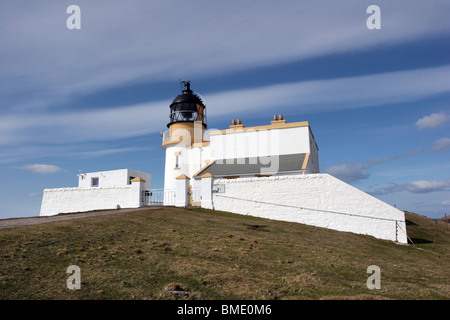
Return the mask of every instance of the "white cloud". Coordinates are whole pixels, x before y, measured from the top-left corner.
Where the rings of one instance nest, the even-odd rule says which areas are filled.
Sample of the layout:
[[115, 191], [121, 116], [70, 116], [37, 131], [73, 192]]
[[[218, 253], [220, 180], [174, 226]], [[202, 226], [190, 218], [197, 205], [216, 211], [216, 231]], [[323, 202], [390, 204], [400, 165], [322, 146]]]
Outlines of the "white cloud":
[[448, 206], [450, 206], [450, 200], [446, 200], [442, 202], [441, 205]]
[[403, 185], [404, 189], [413, 193], [426, 193], [436, 191], [441, 191], [448, 190], [450, 187], [450, 179], [446, 179], [448, 180], [426, 181], [427, 180], [416, 181]]
[[41, 164], [28, 164], [30, 165], [25, 165], [17, 168], [19, 168], [19, 169], [31, 171], [35, 173], [42, 174], [52, 174], [63, 170], [65, 170], [55, 165]]
[[444, 124], [449, 121], [450, 121], [450, 114], [440, 113], [432, 113], [431, 115], [425, 116], [417, 121], [415, 125], [421, 129], [428, 128], [436, 128], [443, 125]]
[[436, 141], [435, 140], [433, 147], [429, 150], [432, 152], [442, 152], [449, 151], [450, 149], [450, 138], [442, 138]]

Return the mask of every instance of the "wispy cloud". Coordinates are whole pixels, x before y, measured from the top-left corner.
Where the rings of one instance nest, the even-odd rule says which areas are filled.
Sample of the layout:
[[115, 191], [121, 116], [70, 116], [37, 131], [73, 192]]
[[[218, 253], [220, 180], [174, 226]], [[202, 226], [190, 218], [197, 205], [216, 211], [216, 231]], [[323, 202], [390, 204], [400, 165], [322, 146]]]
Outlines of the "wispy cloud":
[[348, 183], [352, 183], [361, 180], [366, 179], [371, 175], [365, 170], [369, 168], [361, 163], [342, 163], [342, 164], [329, 167], [323, 170], [326, 172], [339, 179]]
[[70, 153], [70, 156], [73, 156], [81, 158], [91, 158], [98, 157], [115, 154], [120, 153], [130, 153], [138, 151], [140, 151], [148, 149], [149, 148], [143, 147], [126, 147], [126, 148], [104, 149], [98, 150], [84, 151], [74, 152]]
[[101, 141], [142, 135], [161, 130], [161, 123], [167, 122], [167, 101], [162, 102], [153, 102], [99, 110], [79, 111], [62, 114], [50, 114], [44, 113], [29, 115], [22, 115], [4, 117], [0, 119], [0, 145], [10, 145], [34, 142], [43, 142], [57, 144], [91, 141]]
[[372, 194], [381, 195], [405, 191], [416, 194], [423, 193], [429, 193], [439, 191], [446, 191], [450, 190], [450, 178], [445, 180], [432, 180], [434, 181], [423, 180], [415, 181], [403, 184], [392, 184], [388, 186], [379, 188], [375, 190]]
[[450, 121], [450, 114], [442, 113], [432, 113], [432, 114], [425, 116], [417, 121], [415, 125], [421, 129], [430, 128], [436, 128], [441, 126], [447, 122]]
[[[203, 93], [208, 107], [208, 116], [217, 119], [226, 115], [233, 115], [237, 113], [244, 118], [246, 114], [253, 114], [256, 109], [260, 112], [271, 112], [274, 105], [280, 110], [293, 110], [297, 113], [304, 113], [367, 107], [379, 104], [411, 101], [435, 94], [450, 91], [449, 87], [444, 80], [450, 72], [450, 65], [440, 67], [379, 74], [368, 76], [354, 77], [287, 83], [244, 90], [235, 90], [211, 94]], [[148, 101], [150, 102], [95, 110], [70, 111], [66, 113], [51, 113], [47, 112], [20, 114], [0, 117], [0, 145], [11, 148], [20, 145], [28, 147], [41, 143], [63, 145], [74, 143], [111, 140], [145, 135], [163, 130], [168, 119], [167, 108], [169, 101]], [[429, 79], [424, 83], [421, 79]]]
[[423, 148], [420, 148], [390, 157], [369, 159], [362, 162], [356, 163], [345, 163], [338, 165], [332, 166], [325, 169], [324, 171], [340, 179], [349, 183], [352, 183], [360, 180], [367, 179], [370, 175], [367, 170], [376, 165], [396, 160], [413, 156], [423, 152]]
[[[369, 178], [370, 174], [366, 171], [372, 167], [372, 166], [395, 160], [409, 157], [424, 152], [433, 152], [431, 153], [445, 152], [450, 150], [450, 138], [442, 138], [435, 141], [432, 147], [426, 149], [422, 148], [418, 148], [405, 153], [390, 157], [369, 159], [362, 162], [351, 163], [347, 162], [326, 168], [324, 171], [340, 179], [349, 183], [357, 182], [357, 181]], [[420, 128], [429, 128], [436, 127], [448, 120], [443, 121], [445, 114], [430, 114], [432, 115], [421, 118], [416, 124]], [[413, 185], [410, 185], [409, 188], [413, 188]]]
[[25, 170], [40, 174], [52, 174], [61, 171], [65, 170], [55, 165], [43, 164], [29, 164], [19, 167], [16, 168], [20, 169]]
[[[413, 101], [436, 94], [450, 91], [450, 86], [447, 80], [450, 73], [450, 65], [440, 67], [419, 69], [397, 72], [390, 72], [364, 76], [286, 83], [260, 87], [252, 89], [246, 89], [220, 93], [207, 96], [207, 101], [212, 107], [209, 111], [209, 115], [216, 116], [231, 112], [250, 113], [257, 107], [260, 112], [274, 107], [290, 109], [291, 108], [303, 113], [368, 107], [390, 103], [395, 103]], [[427, 83], [421, 80], [427, 78]], [[247, 107], [242, 111], [242, 105]]]
[[[233, 71], [308, 59], [332, 54], [362, 50], [449, 33], [450, 24], [443, 14], [450, 6], [447, 0], [437, 0], [424, 2], [396, 1], [377, 1], [384, 12], [402, 12], [393, 18], [383, 18], [383, 29], [370, 33], [365, 26], [367, 3], [355, 0], [336, 3], [328, 1], [290, 1], [274, 2], [270, 0], [244, 1], [230, 0], [226, 2], [201, 0], [187, 2], [134, 0], [132, 7], [127, 3], [100, 0], [80, 3], [82, 15], [82, 30], [70, 32], [65, 25], [67, 3], [43, 0], [26, 6], [13, 2], [4, 7], [0, 13], [0, 67], [2, 71], [0, 93], [5, 102], [5, 109], [26, 110], [41, 108], [46, 109], [57, 102], [66, 101], [81, 92], [87, 93], [134, 82], [172, 80], [187, 76], [201, 77], [206, 74], [228, 73]], [[427, 81], [421, 81], [422, 86], [427, 86]]]
[[29, 197], [37, 197], [42, 196], [42, 192], [32, 192], [34, 193], [30, 193], [25, 196]]
[[429, 150], [432, 152], [442, 152], [449, 151], [450, 149], [450, 138], [442, 138], [436, 141], [435, 141], [431, 149]]
[[366, 163], [367, 168], [369, 168], [374, 165], [381, 164], [387, 162], [404, 158], [407, 158], [418, 154], [423, 152], [425, 150], [422, 148], [416, 148], [418, 149], [411, 150], [401, 154], [390, 157], [381, 158], [377, 158], [371, 159], [366, 161], [367, 165]]

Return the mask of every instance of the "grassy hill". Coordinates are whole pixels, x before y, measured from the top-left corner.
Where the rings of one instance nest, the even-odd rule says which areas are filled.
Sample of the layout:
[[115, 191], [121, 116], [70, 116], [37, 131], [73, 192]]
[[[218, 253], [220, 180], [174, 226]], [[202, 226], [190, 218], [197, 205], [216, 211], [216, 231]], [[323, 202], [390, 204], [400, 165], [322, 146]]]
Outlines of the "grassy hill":
[[[449, 299], [449, 253], [450, 233], [445, 224], [411, 213], [406, 213], [408, 234], [415, 245], [405, 246], [367, 236], [340, 232], [309, 226], [201, 209], [164, 208], [144, 210], [85, 219], [57, 222], [0, 230], [0, 299], [260, 299]], [[66, 288], [67, 269], [72, 264], [81, 268], [81, 290], [70, 290]], [[369, 290], [366, 285], [368, 275], [366, 271], [371, 264], [381, 268], [381, 289]], [[177, 291], [187, 291], [180, 295]]]

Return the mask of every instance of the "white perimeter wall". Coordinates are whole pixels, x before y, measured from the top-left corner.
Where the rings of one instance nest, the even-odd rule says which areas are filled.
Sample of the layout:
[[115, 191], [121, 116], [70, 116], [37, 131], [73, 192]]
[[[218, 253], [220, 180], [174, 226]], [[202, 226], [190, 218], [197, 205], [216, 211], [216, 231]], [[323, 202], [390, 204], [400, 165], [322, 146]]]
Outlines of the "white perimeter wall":
[[127, 186], [103, 188], [69, 188], [47, 189], [43, 190], [43, 196], [40, 214], [40, 216], [48, 216], [55, 215], [60, 213], [79, 212], [104, 209], [116, 209], [118, 205], [122, 208], [127, 208], [134, 207], [131, 197], [131, 193], [132, 185]]
[[213, 209], [277, 220], [295, 222], [342, 231], [371, 235], [377, 238], [407, 243], [405, 220], [403, 212], [327, 174], [306, 174], [308, 175], [268, 177], [264, 178], [216, 179], [214, 185], [218, 184], [224, 186], [224, 193], [213, 193]]

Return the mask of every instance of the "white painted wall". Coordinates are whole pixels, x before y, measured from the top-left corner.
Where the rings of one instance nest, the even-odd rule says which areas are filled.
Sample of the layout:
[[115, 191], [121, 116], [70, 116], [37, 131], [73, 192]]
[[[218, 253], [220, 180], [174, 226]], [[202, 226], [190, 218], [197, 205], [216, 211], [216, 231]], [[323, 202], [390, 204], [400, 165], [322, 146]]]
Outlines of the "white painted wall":
[[[40, 216], [48, 216], [63, 213], [82, 212], [96, 210], [123, 208], [133, 208], [142, 206], [143, 196], [142, 198], [143, 190], [151, 190], [151, 174], [128, 169], [122, 169], [120, 170], [114, 170], [79, 174], [79, 188], [68, 188], [46, 189], [43, 192]], [[139, 177], [145, 180], [145, 182], [136, 182], [130, 183], [130, 177]], [[98, 187], [91, 187], [92, 178], [98, 178], [99, 183]]]
[[277, 129], [265, 130], [254, 130], [250, 128], [240, 131], [237, 128], [235, 133], [219, 134], [211, 135], [211, 156], [217, 159], [239, 158], [301, 153], [310, 153], [310, 143], [309, 126], [299, 127]]
[[243, 130], [236, 129], [237, 131], [233, 133], [211, 135], [211, 149], [210, 154], [212, 159], [225, 159], [255, 157], [263, 157], [289, 154], [310, 153], [308, 167], [306, 173], [319, 173], [318, 147], [308, 125], [303, 127], [283, 128], [264, 130], [253, 130], [250, 128]]
[[405, 217], [403, 212], [327, 174], [306, 174], [308, 175], [285, 176], [258, 178], [216, 179], [213, 185], [223, 185], [225, 193], [213, 193], [213, 209], [242, 214], [255, 216], [277, 220], [295, 222], [337, 230], [369, 235], [377, 238], [407, 243]]
[[43, 192], [43, 196], [40, 214], [40, 216], [49, 216], [63, 213], [82, 212], [87, 211], [109, 209], [125, 208], [136, 207], [131, 205], [131, 185], [125, 186], [89, 188], [68, 188], [46, 189]]
[[151, 188], [151, 174], [128, 169], [122, 169], [118, 170], [102, 171], [98, 172], [82, 173], [78, 175], [79, 180], [78, 187], [81, 188], [92, 188], [92, 178], [99, 178], [99, 188], [111, 187], [124, 186], [130, 185], [130, 177], [139, 177], [145, 180], [144, 188], [148, 190]]
[[[186, 147], [183, 142], [166, 148], [165, 170], [164, 183], [164, 190], [176, 190], [176, 177], [184, 174], [190, 178], [203, 167], [207, 164], [206, 160], [210, 160], [210, 146], [198, 147]], [[178, 169], [176, 165], [176, 159], [178, 156]]]
[[203, 147], [197, 147], [191, 148], [186, 150], [187, 156], [186, 158], [183, 158], [183, 161], [188, 161], [189, 165], [189, 170], [187, 175], [191, 178], [202, 168], [211, 160], [210, 151], [210, 146], [205, 146]]
[[[177, 169], [176, 162], [176, 153], [180, 152], [181, 154], [183, 147], [176, 145], [166, 147], [165, 160], [164, 188], [166, 190], [176, 190], [176, 177], [182, 174], [181, 166], [179, 161]], [[180, 161], [180, 156], [178, 160]]]

